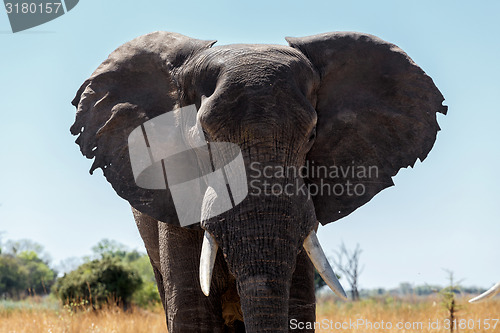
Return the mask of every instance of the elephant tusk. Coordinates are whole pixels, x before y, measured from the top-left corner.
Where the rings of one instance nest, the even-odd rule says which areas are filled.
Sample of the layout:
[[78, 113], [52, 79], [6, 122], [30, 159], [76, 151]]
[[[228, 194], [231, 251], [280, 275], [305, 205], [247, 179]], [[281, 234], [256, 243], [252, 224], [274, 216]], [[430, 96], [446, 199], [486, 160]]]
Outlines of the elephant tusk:
[[201, 253], [200, 262], [199, 274], [201, 288], [203, 293], [207, 296], [209, 295], [212, 276], [216, 257], [218, 249], [218, 245], [216, 241], [212, 235], [207, 231], [205, 231], [203, 241]]
[[347, 296], [343, 288], [337, 278], [336, 275], [328, 261], [321, 246], [314, 230], [313, 229], [305, 240], [303, 246], [317, 271], [326, 283], [336, 295], [345, 300], [347, 300]]
[[478, 303], [490, 298], [494, 297], [496, 294], [500, 292], [500, 282], [499, 282], [496, 284], [491, 288], [482, 294], [476, 297], [469, 300], [470, 303]]

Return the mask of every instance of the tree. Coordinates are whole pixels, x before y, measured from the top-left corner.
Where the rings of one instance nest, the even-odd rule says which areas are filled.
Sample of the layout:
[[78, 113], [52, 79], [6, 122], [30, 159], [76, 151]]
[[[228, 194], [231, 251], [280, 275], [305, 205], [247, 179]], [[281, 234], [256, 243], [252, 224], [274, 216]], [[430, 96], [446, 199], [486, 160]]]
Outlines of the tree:
[[51, 288], [55, 281], [57, 275], [55, 271], [50, 268], [47, 263], [40, 259], [36, 253], [32, 251], [25, 251], [20, 253], [18, 257], [23, 265], [26, 269], [28, 273], [27, 281], [27, 285], [28, 293], [41, 295], [50, 293]]
[[441, 290], [440, 292], [442, 299], [442, 305], [448, 313], [448, 319], [451, 324], [449, 328], [450, 333], [453, 333], [455, 328], [456, 328], [455, 323], [458, 322], [457, 317], [457, 313], [460, 309], [457, 303], [456, 294], [460, 293], [461, 288], [459, 284], [455, 282], [454, 275], [453, 271], [446, 270], [449, 278], [449, 285]]
[[122, 259], [126, 256], [128, 250], [126, 246], [116, 241], [107, 239], [103, 239], [96, 244], [96, 245], [92, 247], [92, 252], [97, 256], [101, 258], [108, 257], [116, 257]]
[[5, 233], [6, 232], [2, 231], [0, 233], [0, 255], [2, 254], [3, 246], [3, 242], [2, 240], [3, 236]]
[[132, 300], [137, 306], [146, 307], [155, 306], [161, 302], [157, 288], [154, 273], [148, 256], [135, 250], [130, 250], [124, 245], [116, 241], [107, 239], [104, 239], [91, 248], [95, 256], [102, 258], [116, 258], [126, 266], [137, 273], [143, 282], [139, 288], [132, 294]]
[[413, 284], [411, 284], [407, 282], [402, 282], [401, 284], [400, 282], [399, 289], [400, 293], [404, 295], [409, 295], [413, 293], [414, 289], [412, 285]]
[[352, 252], [348, 250], [343, 242], [341, 243], [339, 251], [336, 251], [336, 258], [334, 259], [334, 263], [338, 270], [343, 273], [351, 287], [351, 296], [353, 301], [359, 300], [358, 281], [359, 277], [363, 270], [359, 265], [359, 261], [360, 255], [362, 251], [358, 243], [355, 248]]
[[[30, 241], [26, 243], [24, 239], [22, 242], [7, 241], [9, 245], [4, 253], [0, 254], [0, 295], [4, 297], [19, 299], [27, 295], [44, 294], [48, 294], [55, 280], [57, 273], [49, 267], [48, 263], [41, 259], [38, 254], [33, 251], [20, 251], [17, 249], [28, 247], [20, 246], [18, 248], [16, 244], [37, 244]], [[40, 251], [42, 247], [38, 245], [36, 249]]]
[[42, 254], [43, 250], [43, 246], [31, 240], [27, 239], [21, 239], [19, 240], [9, 240], [7, 241], [5, 246], [6, 250], [6, 252], [16, 255], [19, 253], [27, 251], [31, 251], [36, 253], [37, 254]]
[[49, 254], [44, 251], [44, 247], [38, 243], [28, 239], [21, 239], [19, 240], [8, 240], [5, 244], [4, 248], [4, 252], [11, 254], [15, 256], [23, 252], [34, 252], [37, 256], [48, 265], [51, 259]]
[[75, 270], [84, 262], [82, 258], [76, 257], [70, 257], [62, 260], [60, 262], [58, 266], [58, 270], [63, 273], [68, 273], [74, 270]]
[[83, 264], [74, 271], [66, 274], [57, 281], [56, 286], [56, 294], [64, 303], [79, 303], [86, 300], [93, 308], [98, 308], [109, 302], [114, 302], [122, 305], [127, 308], [131, 300], [133, 293], [142, 285], [142, 280], [138, 274], [133, 270], [127, 267], [116, 258], [106, 256], [99, 260], [94, 260]]
[[[153, 270], [148, 256], [143, 253], [140, 257], [128, 263], [129, 267], [137, 271], [143, 282], [140, 288], [133, 294], [132, 299], [135, 304], [141, 307], [153, 307], [162, 303], [159, 295]], [[135, 252], [131, 252], [132, 255]]]
[[28, 277], [28, 270], [24, 267], [23, 267], [16, 256], [3, 254], [0, 257], [0, 296], [6, 298], [20, 299], [24, 294], [25, 290], [27, 289], [28, 283], [27, 281]]

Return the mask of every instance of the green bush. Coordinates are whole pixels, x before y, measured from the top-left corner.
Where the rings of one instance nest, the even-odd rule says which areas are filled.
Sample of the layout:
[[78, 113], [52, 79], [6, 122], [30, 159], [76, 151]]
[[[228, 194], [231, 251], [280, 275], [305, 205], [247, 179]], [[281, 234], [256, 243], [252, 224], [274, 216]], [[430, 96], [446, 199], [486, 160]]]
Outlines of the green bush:
[[142, 286], [135, 291], [132, 298], [133, 303], [140, 307], [145, 308], [159, 306], [161, 302], [156, 283], [153, 270], [148, 256], [143, 254], [138, 256], [134, 255], [135, 252], [130, 252], [125, 260], [128, 266], [139, 274], [143, 282]]
[[12, 255], [6, 255], [2, 254], [0, 257], [0, 298], [8, 298], [19, 299], [23, 296], [26, 289], [28, 285], [27, 278], [28, 280], [28, 272], [27, 268], [23, 266], [18, 258]]
[[156, 283], [147, 281], [143, 283], [140, 289], [139, 289], [133, 294], [132, 301], [134, 304], [142, 308], [154, 308], [160, 304], [161, 302]]
[[36, 253], [32, 251], [27, 251], [19, 253], [18, 257], [28, 272], [27, 281], [28, 288], [28, 292], [32, 295], [45, 295], [49, 293], [51, 288], [55, 281], [56, 277], [55, 271], [50, 268], [47, 263], [40, 259]]
[[91, 248], [95, 257], [102, 258], [114, 258], [119, 260], [127, 267], [136, 272], [141, 278], [143, 282], [141, 286], [132, 294], [132, 302], [139, 307], [146, 308], [155, 307], [161, 304], [160, 297], [156, 286], [156, 282], [153, 270], [148, 256], [135, 250], [130, 251], [126, 246], [113, 240], [103, 239]]
[[65, 275], [58, 280], [55, 286], [57, 296], [66, 304], [82, 304], [82, 302], [96, 308], [100, 308], [104, 304], [112, 302], [119, 304], [126, 308], [129, 304], [135, 291], [139, 289], [142, 284], [142, 280], [138, 273], [123, 264], [119, 259], [106, 256], [99, 260], [95, 260], [85, 263], [73, 271]]
[[0, 297], [4, 298], [21, 299], [28, 295], [45, 295], [49, 293], [51, 288], [55, 281], [56, 272], [49, 267], [47, 263], [42, 260], [34, 251], [24, 251], [18, 254], [0, 254]]

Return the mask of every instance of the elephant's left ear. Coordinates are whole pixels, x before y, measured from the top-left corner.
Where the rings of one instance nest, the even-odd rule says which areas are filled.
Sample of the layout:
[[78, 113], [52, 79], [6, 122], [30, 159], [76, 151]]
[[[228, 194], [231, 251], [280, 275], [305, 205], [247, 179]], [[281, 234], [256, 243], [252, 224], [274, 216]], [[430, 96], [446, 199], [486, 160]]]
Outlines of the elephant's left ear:
[[408, 57], [401, 49], [374, 36], [358, 33], [343, 32], [323, 34], [301, 38], [287, 38], [290, 46], [299, 50], [308, 58], [319, 73], [321, 78], [317, 93], [316, 109], [318, 116], [316, 141], [308, 154], [309, 171], [307, 175], [316, 209], [317, 218], [323, 225], [342, 218], [367, 202], [380, 191], [393, 185], [392, 178], [402, 168], [413, 166], [417, 159], [424, 160], [433, 146], [439, 128], [436, 117], [437, 111], [446, 115], [447, 107], [442, 105], [444, 98], [429, 76]]

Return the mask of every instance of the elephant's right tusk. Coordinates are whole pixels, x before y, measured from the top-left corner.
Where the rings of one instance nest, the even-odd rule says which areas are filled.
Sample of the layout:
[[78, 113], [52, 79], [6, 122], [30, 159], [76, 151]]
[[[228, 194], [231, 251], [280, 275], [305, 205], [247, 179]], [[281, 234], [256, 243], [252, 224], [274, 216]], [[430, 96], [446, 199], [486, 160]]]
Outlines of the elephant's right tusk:
[[499, 282], [496, 284], [491, 288], [482, 294], [476, 297], [469, 300], [470, 303], [477, 303], [481, 302], [485, 300], [493, 297], [500, 292], [500, 282]]
[[216, 257], [218, 249], [218, 245], [216, 241], [212, 235], [207, 231], [205, 231], [203, 241], [200, 260], [200, 269], [199, 267], [200, 276], [199, 274], [201, 288], [203, 293], [207, 296], [209, 295], [212, 276]]
[[305, 240], [303, 246], [317, 271], [326, 283], [336, 295], [345, 300], [347, 300], [347, 296], [343, 288], [337, 278], [335, 273], [331, 267], [322, 249], [318, 239], [314, 230], [313, 229]]

